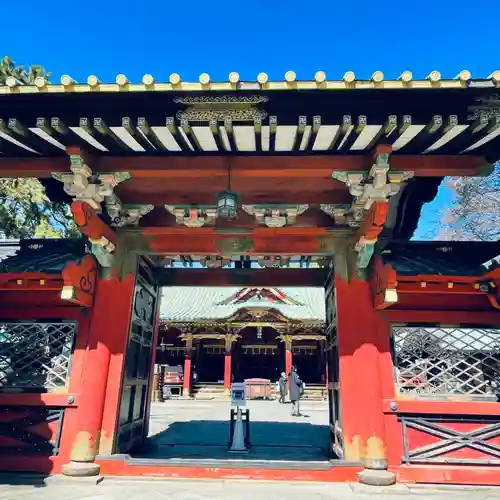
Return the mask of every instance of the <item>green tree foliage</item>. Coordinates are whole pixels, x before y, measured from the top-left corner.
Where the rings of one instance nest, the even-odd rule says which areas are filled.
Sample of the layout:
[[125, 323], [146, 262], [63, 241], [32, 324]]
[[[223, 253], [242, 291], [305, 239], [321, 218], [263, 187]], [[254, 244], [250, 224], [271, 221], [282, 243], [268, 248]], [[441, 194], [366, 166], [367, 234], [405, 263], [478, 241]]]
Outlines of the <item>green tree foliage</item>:
[[[49, 200], [41, 183], [36, 179], [17, 178], [19, 179], [0, 179], [0, 232], [9, 237], [17, 238], [28, 237], [71, 237], [79, 234], [76, 226], [73, 221], [69, 208], [66, 204], [54, 203]], [[13, 77], [22, 85], [33, 84], [37, 77], [49, 78], [51, 73], [46, 73], [43, 67], [38, 65], [32, 65], [27, 70], [22, 66], [17, 66], [11, 58], [7, 56], [0, 59], [0, 85], [5, 85], [7, 77]]]
[[41, 183], [36, 179], [0, 179], [0, 230], [8, 237], [16, 238], [37, 237], [77, 237], [79, 232], [71, 216], [70, 210], [67, 204], [55, 203], [49, 200]]
[[29, 85], [34, 84], [36, 77], [43, 77], [48, 80], [52, 74], [46, 73], [43, 67], [39, 65], [32, 65], [26, 70], [24, 66], [16, 66], [14, 61], [8, 56], [4, 56], [0, 62], [0, 85], [4, 85], [6, 83], [6, 79], [10, 76], [16, 79], [21, 85]]
[[436, 239], [455, 240], [495, 241], [500, 239], [500, 163], [497, 163], [491, 174], [486, 177], [460, 177], [448, 179], [447, 185], [453, 189], [455, 196], [453, 204], [445, 214], [442, 230]]

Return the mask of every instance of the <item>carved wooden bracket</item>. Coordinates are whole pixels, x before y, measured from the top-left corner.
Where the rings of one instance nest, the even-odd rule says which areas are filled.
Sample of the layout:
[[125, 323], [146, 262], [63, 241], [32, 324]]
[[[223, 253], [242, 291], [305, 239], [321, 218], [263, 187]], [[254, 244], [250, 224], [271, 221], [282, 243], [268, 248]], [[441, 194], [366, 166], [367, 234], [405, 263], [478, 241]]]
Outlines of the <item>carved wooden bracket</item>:
[[268, 227], [282, 227], [288, 225], [293, 225], [296, 221], [297, 216], [303, 214], [309, 207], [309, 205], [274, 205], [270, 206], [262, 205], [243, 205], [242, 209], [247, 213], [254, 216], [257, 223], [262, 224]]
[[233, 334], [229, 333], [225, 335], [225, 349], [226, 353], [230, 353], [232, 349], [233, 343], [237, 341], [241, 336], [237, 334]]
[[134, 226], [138, 225], [140, 218], [152, 211], [155, 205], [147, 204], [123, 205], [120, 200], [114, 193], [109, 196], [106, 196], [105, 200], [106, 210], [111, 220], [111, 225], [115, 227]]
[[116, 246], [117, 240], [116, 233], [102, 221], [95, 209], [91, 207], [88, 203], [81, 201], [74, 201], [71, 206], [71, 209], [76, 223], [79, 227], [82, 233], [88, 237], [93, 246], [92, 250], [99, 262], [104, 267], [111, 267], [112, 263], [112, 259]]
[[64, 281], [64, 285], [61, 294], [61, 298], [84, 307], [92, 307], [97, 275], [97, 263], [93, 255], [86, 255], [80, 262], [68, 264], [62, 271], [62, 276]]
[[285, 344], [285, 350], [287, 351], [291, 351], [294, 338], [292, 335], [288, 335], [284, 334], [277, 337], [279, 340]]
[[385, 264], [380, 257], [375, 257], [373, 263], [370, 284], [375, 309], [384, 309], [398, 302], [397, 285], [397, 273], [389, 264]]
[[206, 225], [212, 225], [215, 223], [217, 216], [217, 209], [215, 206], [211, 207], [187, 207], [181, 206], [165, 205], [165, 209], [170, 213], [176, 217], [176, 223], [184, 226], [193, 228], [202, 227]]
[[406, 171], [402, 172], [390, 171], [390, 156], [392, 152], [392, 145], [381, 145], [376, 148], [374, 156], [374, 163], [369, 172], [333, 172], [333, 178], [346, 184], [353, 199], [352, 205], [348, 211], [343, 208], [324, 204], [321, 209], [334, 217], [336, 221], [342, 221], [352, 226], [360, 228], [355, 248], [358, 253], [357, 265], [359, 269], [366, 269], [372, 257], [374, 246], [386, 220], [388, 208], [388, 199], [399, 192], [404, 181], [413, 177], [413, 172]]
[[154, 205], [123, 205], [119, 199], [114, 193], [114, 188], [120, 183], [130, 178], [130, 174], [126, 172], [103, 173], [93, 174], [88, 164], [88, 157], [79, 147], [68, 147], [67, 152], [70, 158], [70, 167], [71, 173], [64, 173], [56, 172], [51, 175], [64, 184], [64, 191], [76, 201], [81, 201], [90, 205], [97, 213], [101, 213], [103, 203], [110, 217], [112, 226], [119, 227], [127, 225], [136, 225], [141, 217], [153, 210]]

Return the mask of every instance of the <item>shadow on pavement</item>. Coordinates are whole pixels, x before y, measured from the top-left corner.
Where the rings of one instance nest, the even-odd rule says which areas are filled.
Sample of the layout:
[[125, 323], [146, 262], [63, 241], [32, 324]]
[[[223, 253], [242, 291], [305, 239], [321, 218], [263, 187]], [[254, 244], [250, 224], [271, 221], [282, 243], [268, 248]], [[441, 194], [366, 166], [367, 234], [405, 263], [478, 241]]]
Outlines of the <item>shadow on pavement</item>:
[[[251, 448], [245, 456], [247, 460], [321, 461], [328, 460], [329, 427], [325, 425], [316, 425], [306, 422], [300, 422], [300, 417], [297, 422], [255, 421], [250, 423], [250, 440]], [[131, 456], [135, 458], [168, 459], [174, 458], [189, 459], [224, 459], [233, 457], [228, 451], [230, 425], [228, 421], [216, 420], [190, 420], [171, 423], [168, 429], [150, 437], [147, 441], [146, 449]]]

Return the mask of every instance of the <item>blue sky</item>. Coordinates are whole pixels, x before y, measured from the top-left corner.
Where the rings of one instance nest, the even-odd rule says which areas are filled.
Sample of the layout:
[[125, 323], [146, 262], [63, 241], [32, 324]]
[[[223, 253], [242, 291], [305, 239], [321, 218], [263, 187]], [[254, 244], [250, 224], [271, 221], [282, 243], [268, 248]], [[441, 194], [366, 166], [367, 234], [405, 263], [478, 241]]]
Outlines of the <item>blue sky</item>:
[[[40, 64], [53, 73], [53, 82], [67, 73], [78, 81], [85, 81], [90, 74], [95, 74], [103, 81], [113, 81], [118, 73], [123, 73], [132, 81], [139, 81], [145, 73], [152, 74], [157, 81], [166, 81], [171, 73], [179, 73], [184, 80], [197, 80], [200, 73], [208, 72], [213, 80], [226, 80], [230, 71], [237, 71], [243, 79], [253, 80], [259, 72], [267, 72], [271, 79], [282, 79], [285, 71], [294, 70], [300, 79], [311, 78], [317, 70], [325, 70], [329, 79], [338, 79], [349, 69], [361, 78], [369, 77], [375, 70], [382, 70], [387, 78], [395, 78], [405, 70], [412, 70], [415, 78], [423, 78], [433, 70], [439, 70], [444, 77], [452, 77], [465, 68], [475, 77], [486, 77], [500, 66], [498, 44], [494, 41], [500, 27], [500, 1], [483, 0], [479, 2], [442, 0], [422, 0], [418, 2], [387, 0], [374, 1], [364, 0], [341, 2], [318, 0], [311, 2], [292, 0], [245, 1], [225, 0], [210, 2], [156, 1], [78, 0], [41, 2], [29, 0], [25, 3], [0, 1], [0, 17], [2, 21], [2, 55], [9, 55], [19, 64]], [[441, 203], [450, 201], [451, 193], [445, 188], [431, 207], [427, 207], [419, 231], [425, 233], [437, 216]]]
[[493, 0], [470, 1], [428, 0], [409, 2], [392, 0], [339, 2], [320, 0], [313, 2], [272, 0], [264, 1], [149, 1], [85, 0], [39, 2], [28, 0], [24, 2], [0, 2], [0, 17], [3, 21], [1, 50], [23, 64], [41, 64], [57, 78], [66, 73], [83, 82], [89, 74], [96, 74], [103, 81], [113, 81], [118, 72], [137, 82], [146, 73], [152, 73], [157, 80], [167, 80], [170, 73], [179, 73], [183, 79], [194, 80], [203, 72], [208, 72], [213, 79], [226, 79], [230, 71], [237, 71], [245, 79], [252, 79], [263, 70], [274, 79], [281, 79], [287, 70], [295, 70], [299, 78], [309, 78], [318, 70], [324, 70], [330, 78], [339, 78], [350, 69], [363, 78], [378, 70], [384, 71], [387, 77], [396, 77], [404, 70], [412, 70], [415, 77], [425, 77], [433, 70], [440, 70], [443, 76], [453, 77], [464, 68], [471, 70], [473, 76], [484, 77], [500, 67], [499, 49], [494, 40], [500, 26], [500, 2]]

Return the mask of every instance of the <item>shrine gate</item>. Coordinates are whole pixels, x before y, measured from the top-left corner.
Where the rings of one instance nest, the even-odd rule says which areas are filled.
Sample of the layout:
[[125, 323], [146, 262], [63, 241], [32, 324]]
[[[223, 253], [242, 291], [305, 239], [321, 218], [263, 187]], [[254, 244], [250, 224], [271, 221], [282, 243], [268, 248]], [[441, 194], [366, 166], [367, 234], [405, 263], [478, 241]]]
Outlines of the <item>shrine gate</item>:
[[[88, 475], [145, 475], [171, 477], [228, 478], [243, 474], [236, 464], [150, 463], [130, 460], [130, 452], [145, 443], [152, 383], [161, 286], [324, 286], [326, 297], [326, 344], [330, 414], [330, 459], [323, 467], [292, 467], [275, 463], [244, 468], [245, 477], [259, 479], [338, 481], [360, 481], [371, 485], [403, 482], [499, 484], [500, 408], [496, 397], [500, 370], [498, 243], [410, 242], [423, 204], [433, 199], [444, 176], [486, 175], [498, 158], [500, 127], [497, 97], [500, 71], [485, 79], [472, 79], [467, 70], [450, 80], [433, 71], [426, 80], [414, 80], [410, 71], [391, 81], [378, 71], [368, 80], [358, 80], [351, 71], [335, 82], [319, 71], [311, 81], [297, 81], [295, 73], [287, 72], [284, 81], [272, 82], [262, 73], [255, 82], [245, 82], [232, 72], [228, 82], [212, 82], [206, 73], [195, 83], [185, 83], [174, 73], [168, 83], [159, 83], [149, 74], [136, 84], [119, 74], [114, 84], [103, 84], [93, 75], [82, 85], [65, 74], [57, 85], [38, 77], [33, 86], [22, 86], [10, 78], [0, 90], [0, 177], [39, 177], [53, 201], [68, 202], [85, 239], [76, 241], [33, 240], [22, 242], [19, 253], [2, 261], [0, 279], [0, 470]], [[178, 269], [179, 262], [194, 269]]]

